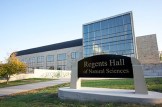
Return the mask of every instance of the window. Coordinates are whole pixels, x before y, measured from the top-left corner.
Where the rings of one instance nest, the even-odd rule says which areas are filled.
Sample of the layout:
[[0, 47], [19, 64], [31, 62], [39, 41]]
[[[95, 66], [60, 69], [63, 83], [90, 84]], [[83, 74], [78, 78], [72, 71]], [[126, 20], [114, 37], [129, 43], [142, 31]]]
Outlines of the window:
[[94, 38], [94, 32], [90, 32], [92, 33], [89, 33], [89, 38]]
[[107, 28], [107, 20], [105, 20], [101, 22], [101, 29], [103, 29]]
[[32, 62], [31, 63], [31, 58], [29, 58], [28, 63], [31, 64]]
[[125, 24], [131, 23], [131, 18], [129, 14], [123, 16], [124, 21], [124, 25]]
[[93, 25], [94, 27], [94, 24], [90, 24], [89, 27], [89, 32], [92, 32], [94, 29]]
[[99, 30], [100, 30], [100, 22], [98, 22], [94, 24], [94, 31]]
[[44, 56], [38, 56], [37, 59], [37, 63], [42, 63], [44, 60]]
[[79, 52], [72, 52], [71, 54], [71, 58], [74, 59], [78, 59], [79, 57]]
[[84, 38], [88, 39], [88, 33], [85, 33], [84, 36]]
[[[110, 18], [99, 21], [94, 22], [90, 24], [84, 25], [83, 34], [84, 57], [90, 56], [96, 54], [104, 53], [125, 55], [134, 54], [133, 35], [132, 28], [133, 26], [131, 22], [131, 18], [132, 18], [130, 13], [129, 13], [115, 17]], [[71, 59], [76, 59], [77, 57], [76, 53], [75, 52], [71, 53]], [[130, 50], [132, 50], [132, 53], [128, 52], [126, 52]], [[86, 31], [88, 30], [89, 32]]]
[[35, 57], [32, 58], [32, 63], [35, 63]]
[[66, 53], [62, 53], [64, 54], [58, 54], [57, 56], [57, 60], [60, 61], [66, 60]]
[[116, 18], [116, 25], [119, 26], [123, 24], [123, 21], [122, 16], [120, 16]]
[[100, 38], [101, 34], [100, 31], [96, 31], [95, 33], [95, 37], [99, 36]]
[[88, 31], [88, 25], [85, 25], [84, 28], [84, 33], [87, 33]]
[[49, 62], [54, 62], [54, 55], [48, 55], [46, 61]]
[[105, 30], [102, 30], [102, 36], [105, 35], [107, 35], [108, 30], [107, 29], [103, 29]]
[[126, 24], [125, 26], [124, 24], [124, 31], [128, 31], [131, 30], [131, 25], [130, 24]]

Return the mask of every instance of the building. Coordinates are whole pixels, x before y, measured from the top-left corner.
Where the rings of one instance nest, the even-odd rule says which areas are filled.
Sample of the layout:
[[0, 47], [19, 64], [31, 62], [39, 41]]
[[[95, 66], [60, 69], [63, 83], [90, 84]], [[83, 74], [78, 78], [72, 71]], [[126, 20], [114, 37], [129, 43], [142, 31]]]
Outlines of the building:
[[[54, 44], [46, 46], [19, 51], [17, 53], [18, 58], [22, 61], [28, 64], [29, 68], [46, 69], [54, 69], [71, 70], [73, 62], [74, 63], [78, 63], [76, 62], [84, 57], [87, 57], [100, 54], [115, 54], [127, 56], [132, 57], [138, 57], [141, 63], [158, 63], [159, 61], [159, 57], [157, 53], [158, 51], [156, 37], [156, 35], [149, 35], [145, 36], [137, 37], [137, 40], [135, 40], [134, 30], [133, 23], [133, 19], [132, 12], [127, 12], [122, 14], [121, 14], [89, 23], [83, 24], [83, 39], [78, 39], [70, 41]], [[137, 41], [137, 49], [136, 47], [136, 43], [135, 41]], [[137, 54], [138, 51], [138, 56]]]
[[83, 56], [82, 55], [83, 50], [82, 49], [82, 39], [77, 39], [75, 40], [64, 42], [41, 47], [24, 50], [16, 52], [19, 59], [27, 64], [29, 68], [46, 69], [56, 69], [67, 70], [71, 70], [72, 64], [73, 63], [77, 62], [78, 60], [82, 59]]
[[136, 49], [135, 40], [133, 23], [133, 19], [132, 12], [128, 12], [126, 13], [120, 14], [118, 15], [92, 22], [88, 23], [83, 25], [83, 56], [86, 57], [87, 57], [100, 54], [112, 54], [123, 55], [131, 57], [136, 57]]
[[148, 35], [136, 37], [137, 50], [138, 56], [138, 60], [143, 64], [153, 64], [160, 63], [159, 53], [158, 48], [156, 36], [156, 34], [150, 34], [152, 35]]

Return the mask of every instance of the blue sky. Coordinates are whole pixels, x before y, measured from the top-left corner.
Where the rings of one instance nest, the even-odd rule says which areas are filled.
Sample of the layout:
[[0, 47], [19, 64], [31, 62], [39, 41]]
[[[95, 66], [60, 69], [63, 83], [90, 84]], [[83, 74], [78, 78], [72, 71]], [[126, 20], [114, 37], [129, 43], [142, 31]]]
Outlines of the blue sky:
[[75, 39], [82, 38], [82, 24], [93, 21], [108, 17], [125, 12], [132, 11], [133, 13], [134, 22], [135, 36], [139, 36], [151, 34], [157, 34], [158, 47], [162, 52], [162, 29], [161, 31], [162, 25], [162, 16], [161, 12], [162, 8], [161, 3], [162, 5], [162, 0], [103, 0], [47, 0], [0, 0], [0, 61], [4, 60], [8, 56], [9, 56], [11, 52], [32, 48], [47, 45], [61, 42]]

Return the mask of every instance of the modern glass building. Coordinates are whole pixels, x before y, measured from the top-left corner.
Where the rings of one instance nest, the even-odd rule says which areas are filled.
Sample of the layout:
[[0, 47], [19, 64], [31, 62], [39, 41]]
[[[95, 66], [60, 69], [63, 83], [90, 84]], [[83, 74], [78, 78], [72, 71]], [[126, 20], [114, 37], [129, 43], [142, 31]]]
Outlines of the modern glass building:
[[136, 57], [136, 49], [135, 40], [133, 23], [133, 19], [132, 12], [128, 12], [121, 14], [111, 17], [88, 23], [83, 25], [83, 56], [86, 57], [87, 57], [100, 54], [114, 54], [127, 56], [132, 57]]

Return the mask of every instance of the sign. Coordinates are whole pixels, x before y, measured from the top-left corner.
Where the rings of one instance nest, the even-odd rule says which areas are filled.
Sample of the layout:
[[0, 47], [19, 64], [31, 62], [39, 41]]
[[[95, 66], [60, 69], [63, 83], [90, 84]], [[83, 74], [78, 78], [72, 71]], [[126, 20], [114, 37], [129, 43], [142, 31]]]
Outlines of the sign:
[[118, 55], [95, 55], [97, 56], [88, 57], [83, 59], [78, 62], [78, 78], [81, 77], [87, 78], [91, 77], [98, 78], [133, 78], [133, 71], [132, 67], [131, 58], [129, 57]]

